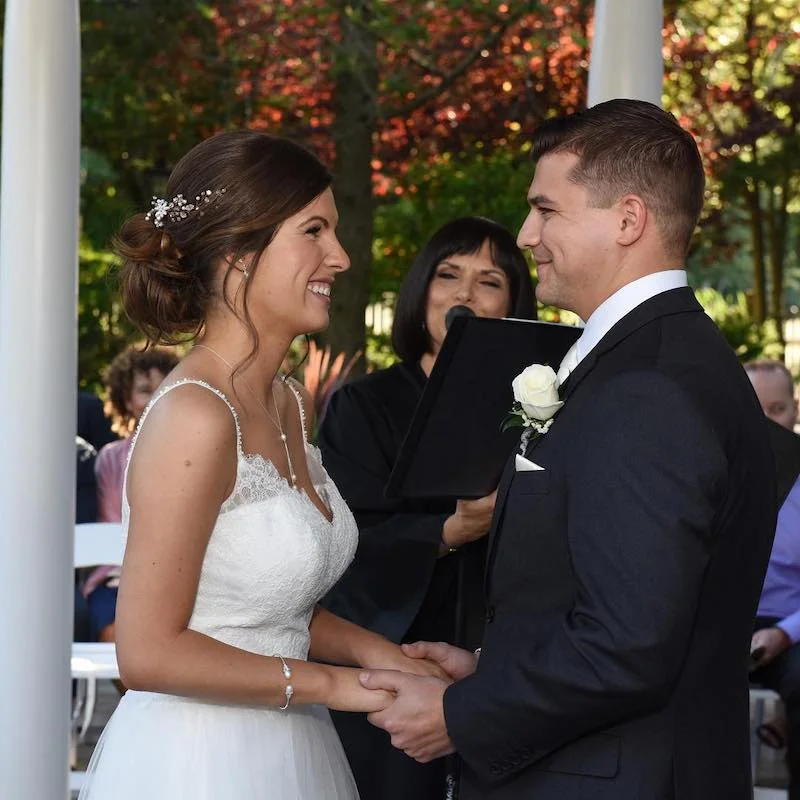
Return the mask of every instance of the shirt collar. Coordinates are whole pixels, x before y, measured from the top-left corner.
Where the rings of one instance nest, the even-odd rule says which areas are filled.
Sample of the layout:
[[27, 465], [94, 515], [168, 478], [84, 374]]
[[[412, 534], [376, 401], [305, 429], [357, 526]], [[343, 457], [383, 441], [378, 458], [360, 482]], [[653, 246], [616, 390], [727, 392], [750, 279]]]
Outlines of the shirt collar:
[[686, 270], [678, 269], [656, 272], [635, 280], [619, 289], [602, 303], [591, 315], [587, 321], [583, 332], [577, 343], [576, 349], [579, 362], [583, 359], [601, 340], [615, 324], [639, 305], [657, 295], [670, 290], [688, 286]]

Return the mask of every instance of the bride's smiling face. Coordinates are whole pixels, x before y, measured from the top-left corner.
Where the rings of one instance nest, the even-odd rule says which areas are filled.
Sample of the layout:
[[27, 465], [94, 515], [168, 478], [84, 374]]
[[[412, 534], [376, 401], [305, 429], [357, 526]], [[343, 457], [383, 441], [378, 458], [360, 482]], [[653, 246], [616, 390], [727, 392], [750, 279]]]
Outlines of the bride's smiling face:
[[248, 308], [255, 325], [266, 332], [280, 330], [290, 336], [322, 330], [328, 326], [331, 298], [335, 290], [335, 278], [350, 267], [350, 260], [336, 236], [338, 215], [332, 191], [327, 189], [304, 208], [284, 221], [277, 230], [272, 240], [262, 254], [253, 273], [248, 293]]

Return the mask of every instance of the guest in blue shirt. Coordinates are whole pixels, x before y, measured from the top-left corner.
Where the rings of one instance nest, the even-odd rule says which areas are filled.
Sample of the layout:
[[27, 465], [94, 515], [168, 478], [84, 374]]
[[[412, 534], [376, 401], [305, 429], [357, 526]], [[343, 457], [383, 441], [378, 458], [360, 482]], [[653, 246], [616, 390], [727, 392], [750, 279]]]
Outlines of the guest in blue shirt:
[[[747, 363], [745, 367], [766, 416], [783, 429], [770, 426], [778, 476], [780, 506], [772, 551], [757, 612], [756, 628], [751, 645], [755, 666], [752, 676], [753, 681], [780, 693], [785, 706], [788, 726], [788, 758], [791, 800], [800, 800], [800, 646], [800, 507], [800, 467], [797, 454], [800, 450], [800, 438], [792, 433], [798, 417], [798, 408], [792, 376], [781, 362], [763, 360]], [[772, 721], [760, 729], [759, 735], [771, 744], [781, 745], [780, 723]]]

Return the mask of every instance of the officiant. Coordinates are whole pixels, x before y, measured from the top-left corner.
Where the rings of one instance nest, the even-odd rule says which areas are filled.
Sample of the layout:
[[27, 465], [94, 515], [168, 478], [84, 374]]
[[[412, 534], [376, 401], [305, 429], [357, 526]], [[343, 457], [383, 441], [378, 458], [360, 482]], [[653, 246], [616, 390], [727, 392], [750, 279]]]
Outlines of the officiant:
[[[354, 563], [322, 604], [335, 613], [398, 642], [445, 641], [472, 648], [479, 646], [485, 617], [482, 589], [486, 538], [494, 507], [494, 494], [478, 500], [387, 500], [383, 491], [446, 333], [446, 314], [453, 306], [464, 306], [480, 317], [533, 319], [537, 314], [528, 264], [508, 229], [483, 217], [462, 217], [445, 224], [427, 242], [412, 265], [397, 295], [391, 343], [401, 362], [347, 384], [333, 395], [318, 436], [324, 464], [357, 519], [361, 536]], [[386, 733], [369, 725], [363, 715], [333, 714], [363, 800], [440, 799], [446, 795], [447, 770], [443, 759], [422, 766], [393, 748]]]

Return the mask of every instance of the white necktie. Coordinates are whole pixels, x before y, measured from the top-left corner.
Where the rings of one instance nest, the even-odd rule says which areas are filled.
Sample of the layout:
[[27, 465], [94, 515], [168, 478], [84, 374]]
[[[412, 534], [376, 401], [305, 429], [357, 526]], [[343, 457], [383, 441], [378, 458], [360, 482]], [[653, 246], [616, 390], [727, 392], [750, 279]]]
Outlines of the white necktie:
[[557, 374], [559, 385], [564, 383], [570, 373], [574, 370], [578, 363], [577, 340], [570, 348], [565, 355], [559, 367]]

